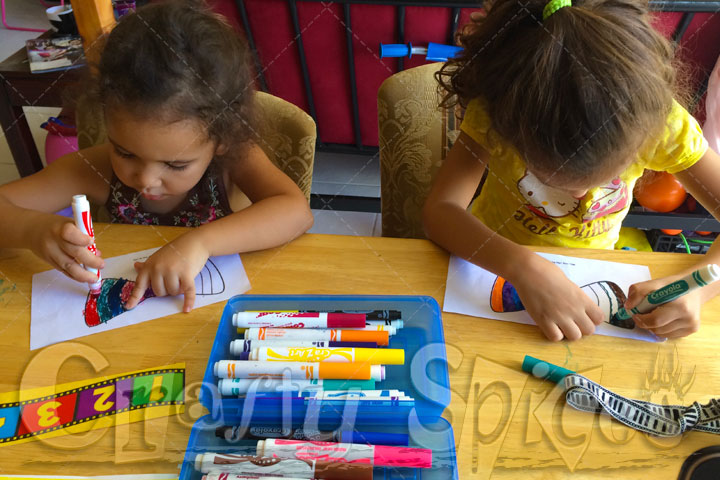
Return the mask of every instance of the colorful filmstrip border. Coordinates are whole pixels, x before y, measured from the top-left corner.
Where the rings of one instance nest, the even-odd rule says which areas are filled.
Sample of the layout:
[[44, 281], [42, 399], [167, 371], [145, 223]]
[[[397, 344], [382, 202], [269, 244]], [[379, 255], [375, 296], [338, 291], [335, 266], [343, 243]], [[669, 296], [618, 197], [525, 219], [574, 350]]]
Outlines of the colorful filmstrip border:
[[182, 363], [179, 368], [160, 368], [123, 374], [56, 393], [26, 400], [0, 404], [0, 445], [5, 444], [56, 431], [64, 428], [121, 413], [148, 408], [164, 406], [184, 405], [185, 369]]

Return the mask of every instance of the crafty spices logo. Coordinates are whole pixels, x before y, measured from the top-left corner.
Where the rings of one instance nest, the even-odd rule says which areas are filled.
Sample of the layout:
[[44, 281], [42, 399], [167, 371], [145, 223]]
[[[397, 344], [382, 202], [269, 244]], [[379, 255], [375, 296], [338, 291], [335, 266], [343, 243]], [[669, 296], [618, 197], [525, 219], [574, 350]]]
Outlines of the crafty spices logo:
[[[410, 361], [410, 380], [418, 403], [407, 418], [413, 446], [433, 449], [434, 468], [452, 468], [456, 458], [460, 479], [489, 479], [497, 468], [504, 471], [542, 468], [569, 472], [598, 469], [617, 461], [618, 450], [638, 452], [652, 462], [660, 451], [675, 448], [683, 437], [659, 438], [628, 428], [607, 416], [578, 411], [566, 404], [564, 388], [553, 383], [533, 381], [530, 375], [478, 355], [468, 356], [451, 344], [435, 343], [422, 346]], [[26, 367], [14, 402], [0, 401], [0, 447], [18, 442], [37, 441], [55, 449], [90, 454], [98, 448], [114, 450], [113, 461], [118, 464], [153, 461], [180, 463], [192, 428], [201, 430], [201, 440], [193, 448], [213, 450], [217, 428], [228, 425], [247, 430], [256, 412], [254, 404], [246, 402], [234, 418], [220, 404], [225, 399], [215, 383], [186, 383], [184, 363], [130, 372], [100, 375], [112, 366], [101, 352], [82, 343], [67, 342], [42, 349]], [[626, 394], [652, 403], [682, 405], [690, 402], [686, 397], [695, 382], [696, 372], [682, 367], [677, 349], [661, 345], [646, 374], [639, 392]], [[355, 428], [358, 408], [350, 402], [338, 411], [345, 428]], [[430, 426], [420, 416], [428, 408], [446, 407], [444, 417]], [[577, 371], [585, 377], [603, 384], [603, 366]], [[321, 431], [317, 415], [306, 414], [302, 431]], [[291, 404], [283, 406], [283, 432], [294, 428]], [[451, 390], [444, 363], [456, 378], [469, 378], [467, 386], [454, 382]]]
[[[479, 355], [465, 358], [459, 349], [447, 345], [449, 368], [456, 370], [470, 366], [469, 384], [464, 391], [455, 386], [452, 391], [453, 402], [445, 413], [451, 416], [454, 427], [460, 479], [489, 479], [497, 469], [505, 471], [533, 469], [565, 469], [570, 473], [587, 469], [592, 470], [618, 464], [617, 456], [620, 451], [635, 452], [653, 462], [658, 450], [672, 449], [680, 443], [682, 436], [661, 438], [632, 429], [614, 420], [608, 415], [599, 415], [574, 409], [565, 400], [566, 392], [564, 387], [548, 380], [539, 383], [526, 373], [510, 368]], [[671, 349], [659, 347], [656, 357], [647, 372], [640, 393], [627, 392], [628, 396], [650, 402], [667, 405], [681, 405], [690, 403], [686, 396], [696, 380], [695, 369], [687, 370], [681, 364], [676, 346]], [[603, 365], [577, 372], [589, 379], [602, 384], [603, 374]], [[636, 458], [635, 466], [647, 464]]]

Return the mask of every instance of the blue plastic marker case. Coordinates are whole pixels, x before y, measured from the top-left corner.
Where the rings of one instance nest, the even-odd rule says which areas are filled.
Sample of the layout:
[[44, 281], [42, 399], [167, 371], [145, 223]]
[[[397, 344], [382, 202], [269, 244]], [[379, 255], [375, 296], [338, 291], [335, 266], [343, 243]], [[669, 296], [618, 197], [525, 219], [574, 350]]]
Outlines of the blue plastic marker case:
[[[228, 301], [223, 312], [206, 370], [200, 397], [202, 404], [211, 412], [195, 423], [191, 432], [179, 480], [201, 480], [202, 474], [193, 467], [195, 455], [205, 452], [255, 454], [256, 441], [246, 440], [232, 443], [215, 436], [216, 427], [226, 425], [268, 425], [331, 431], [341, 428], [409, 434], [410, 446], [433, 449], [433, 469], [385, 468], [374, 468], [374, 479], [402, 479], [457, 480], [458, 474], [452, 427], [441, 415], [450, 402], [449, 379], [444, 338], [439, 306], [431, 296], [302, 296], [243, 295], [234, 297]], [[319, 408], [282, 408], [278, 405], [249, 408], [244, 399], [219, 395], [213, 368], [216, 361], [235, 358], [229, 352], [230, 342], [240, 337], [232, 323], [232, 314], [244, 310], [401, 310], [404, 327], [391, 337], [389, 348], [404, 348], [406, 358], [405, 365], [386, 365], [386, 380], [377, 383], [377, 389], [400, 389], [415, 399], [415, 408], [402, 410], [397, 407], [365, 407], [357, 402]]]

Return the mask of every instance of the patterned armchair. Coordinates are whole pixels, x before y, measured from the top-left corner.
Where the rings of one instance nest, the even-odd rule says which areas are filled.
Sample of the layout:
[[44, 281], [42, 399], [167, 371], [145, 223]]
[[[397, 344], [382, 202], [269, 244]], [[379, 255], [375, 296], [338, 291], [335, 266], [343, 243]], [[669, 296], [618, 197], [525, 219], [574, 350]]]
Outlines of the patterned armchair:
[[[311, 187], [316, 137], [316, 126], [311, 117], [298, 107], [284, 100], [263, 92], [256, 92], [256, 103], [258, 114], [257, 137], [255, 141], [275, 164], [289, 176], [300, 188], [309, 201]], [[76, 109], [76, 121], [78, 129], [78, 140], [79, 148], [85, 148], [105, 142], [107, 137], [102, 111], [81, 98]]]
[[393, 75], [384, 81], [378, 92], [379, 150], [380, 149], [382, 236], [410, 238], [424, 238], [421, 214], [423, 205], [428, 195], [434, 176], [459, 133], [460, 117], [460, 108], [446, 110], [438, 107], [440, 100], [437, 83], [432, 76], [443, 64], [435, 63], [406, 70]]

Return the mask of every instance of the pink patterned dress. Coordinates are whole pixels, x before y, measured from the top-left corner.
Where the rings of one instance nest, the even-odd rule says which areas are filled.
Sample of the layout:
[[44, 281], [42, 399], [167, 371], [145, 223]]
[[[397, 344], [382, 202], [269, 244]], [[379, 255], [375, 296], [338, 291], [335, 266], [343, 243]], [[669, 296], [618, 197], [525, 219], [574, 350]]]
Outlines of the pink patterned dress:
[[139, 192], [125, 185], [113, 174], [110, 195], [105, 205], [111, 217], [111, 223], [196, 227], [232, 213], [220, 171], [215, 165], [211, 164], [197, 184], [189, 191], [185, 199], [171, 212], [159, 214], [146, 211], [141, 204], [141, 196]]

